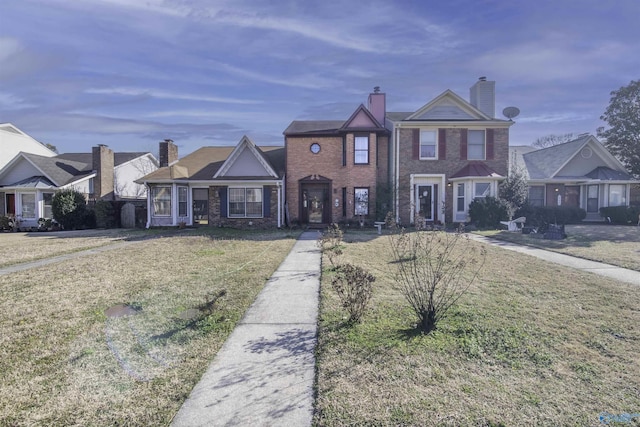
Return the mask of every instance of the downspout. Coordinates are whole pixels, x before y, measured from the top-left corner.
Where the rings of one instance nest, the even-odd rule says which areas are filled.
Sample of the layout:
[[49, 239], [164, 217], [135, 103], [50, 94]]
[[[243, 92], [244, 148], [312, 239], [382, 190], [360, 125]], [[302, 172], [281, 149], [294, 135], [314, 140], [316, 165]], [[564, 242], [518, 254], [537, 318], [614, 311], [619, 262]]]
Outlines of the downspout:
[[149, 229], [151, 225], [151, 188], [147, 182], [148, 181], [144, 181], [143, 185], [144, 184], [147, 190], [147, 220], [145, 228]]
[[280, 182], [277, 182], [277, 196], [278, 200], [277, 207], [277, 228], [281, 228], [282, 223], [281, 218], [281, 203], [282, 199], [281, 195], [282, 191], [282, 181], [278, 181]]
[[397, 126], [395, 129], [394, 147], [395, 151], [395, 157], [394, 161], [395, 165], [395, 172], [394, 193], [396, 218], [395, 219], [397, 223], [400, 223], [399, 210], [399, 130], [400, 130]]

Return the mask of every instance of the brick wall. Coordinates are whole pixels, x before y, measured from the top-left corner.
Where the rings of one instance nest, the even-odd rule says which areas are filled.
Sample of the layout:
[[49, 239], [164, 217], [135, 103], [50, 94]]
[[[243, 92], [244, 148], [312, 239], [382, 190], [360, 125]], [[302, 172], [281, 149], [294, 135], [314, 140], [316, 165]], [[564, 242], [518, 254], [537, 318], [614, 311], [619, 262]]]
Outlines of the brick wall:
[[4, 192], [0, 192], [0, 216], [5, 216], [6, 214], [5, 197], [6, 197]]
[[94, 180], [94, 198], [99, 199], [114, 199], [114, 152], [105, 145], [100, 145], [92, 148], [92, 156], [93, 168], [97, 174]]
[[159, 167], [165, 167], [174, 163], [178, 160], [178, 147], [174, 144], [172, 140], [167, 139], [159, 143]]
[[[312, 175], [319, 175], [330, 180], [331, 221], [336, 222], [353, 219], [354, 215], [354, 187], [369, 187], [369, 215], [367, 219], [371, 220], [375, 219], [376, 195], [376, 185], [379, 177], [383, 176], [386, 183], [388, 174], [388, 137], [369, 133], [369, 165], [354, 164], [354, 137], [361, 134], [348, 133], [344, 138], [346, 142], [346, 165], [343, 167], [343, 136], [328, 136], [302, 137], [286, 136], [285, 146], [287, 163], [286, 197], [291, 221], [300, 221], [301, 212], [300, 205], [301, 180]], [[347, 217], [343, 216], [342, 187], [347, 189], [346, 209]], [[310, 146], [314, 143], [318, 143], [321, 147], [320, 153], [315, 154], [310, 151]], [[335, 199], [339, 199], [339, 205], [335, 206]], [[378, 154], [378, 146], [384, 147]]]
[[[462, 133], [467, 130], [458, 128], [449, 128], [445, 129], [446, 147], [446, 158], [439, 160], [418, 160], [413, 158], [413, 129], [403, 128], [399, 132], [399, 191], [398, 198], [400, 210], [400, 218], [403, 223], [409, 223], [411, 207], [410, 178], [411, 174], [432, 174], [445, 175], [446, 179], [457, 172], [470, 162], [461, 158], [461, 149]], [[494, 128], [494, 158], [482, 162], [498, 173], [506, 177], [508, 173], [509, 148], [509, 132], [508, 128]], [[446, 202], [447, 210], [446, 221], [451, 221], [451, 212], [453, 192], [451, 187], [447, 187], [446, 194]], [[441, 216], [439, 205], [438, 208], [438, 216]]]

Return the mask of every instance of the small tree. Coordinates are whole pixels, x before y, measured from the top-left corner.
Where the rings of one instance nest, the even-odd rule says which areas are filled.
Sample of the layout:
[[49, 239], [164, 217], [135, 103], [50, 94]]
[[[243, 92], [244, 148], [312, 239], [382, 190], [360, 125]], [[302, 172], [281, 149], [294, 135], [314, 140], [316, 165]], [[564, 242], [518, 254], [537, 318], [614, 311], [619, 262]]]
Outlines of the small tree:
[[521, 168], [514, 164], [514, 165], [511, 169], [507, 178], [499, 184], [499, 198], [505, 203], [508, 213], [509, 219], [513, 219], [513, 215], [518, 209], [524, 205], [528, 198], [528, 187], [524, 173]]
[[418, 328], [426, 334], [437, 328], [438, 322], [444, 318], [449, 310], [470, 287], [484, 264], [486, 253], [483, 248], [470, 242], [459, 229], [457, 233], [448, 233], [440, 231], [420, 231], [409, 233], [402, 229], [390, 236], [390, 244], [398, 271], [398, 280], [403, 294], [419, 319]]
[[76, 190], [71, 189], [57, 191], [52, 200], [52, 210], [53, 218], [66, 229], [74, 229], [82, 227], [84, 224], [86, 216], [86, 201], [83, 194]]
[[340, 265], [336, 268], [336, 274], [332, 282], [332, 286], [338, 295], [342, 305], [349, 313], [349, 323], [359, 322], [365, 312], [372, 295], [372, 284], [375, 280], [375, 277], [362, 268], [348, 263]]

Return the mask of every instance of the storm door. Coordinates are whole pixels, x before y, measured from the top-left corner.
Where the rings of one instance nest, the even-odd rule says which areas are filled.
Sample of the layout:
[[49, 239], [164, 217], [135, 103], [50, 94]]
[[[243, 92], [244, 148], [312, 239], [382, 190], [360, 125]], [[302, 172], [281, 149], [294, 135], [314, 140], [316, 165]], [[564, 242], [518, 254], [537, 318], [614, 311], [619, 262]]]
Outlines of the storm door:
[[195, 224], [204, 225], [208, 224], [208, 188], [194, 188], [192, 193], [193, 199], [193, 218]]
[[302, 190], [301, 210], [302, 221], [311, 224], [325, 224], [330, 223], [330, 217], [331, 207], [328, 200], [329, 190], [329, 185], [303, 185]]
[[435, 185], [418, 185], [417, 188], [416, 200], [418, 201], [417, 205], [418, 209], [418, 215], [423, 218], [427, 221], [434, 221], [435, 217], [434, 207], [435, 201], [434, 189]]

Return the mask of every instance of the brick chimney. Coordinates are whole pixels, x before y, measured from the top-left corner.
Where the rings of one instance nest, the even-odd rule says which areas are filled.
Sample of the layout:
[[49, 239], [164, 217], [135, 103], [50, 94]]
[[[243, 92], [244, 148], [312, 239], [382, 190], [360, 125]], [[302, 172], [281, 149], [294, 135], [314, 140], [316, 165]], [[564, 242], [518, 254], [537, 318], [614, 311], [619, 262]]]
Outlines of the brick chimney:
[[368, 99], [368, 109], [374, 117], [379, 122], [381, 126], [385, 127], [386, 105], [386, 97], [385, 93], [380, 93], [380, 86], [375, 86], [373, 93], [370, 93]]
[[178, 148], [171, 139], [166, 139], [159, 143], [159, 166], [164, 167], [168, 166], [178, 161]]
[[495, 118], [495, 81], [487, 81], [486, 77], [482, 76], [470, 89], [470, 103], [491, 118]]
[[92, 157], [93, 169], [96, 173], [96, 177], [94, 179], [94, 197], [97, 199], [114, 199], [114, 153], [108, 146], [101, 144], [95, 147], [92, 147]]

